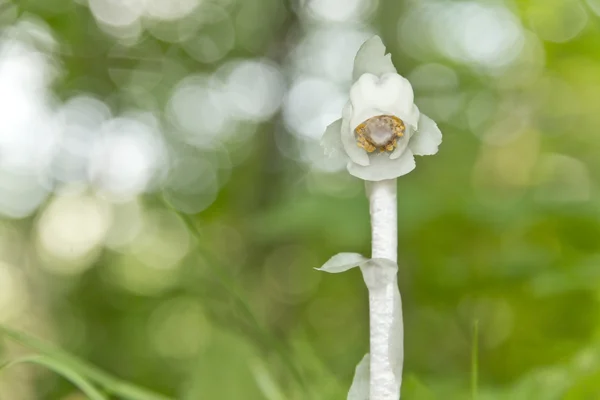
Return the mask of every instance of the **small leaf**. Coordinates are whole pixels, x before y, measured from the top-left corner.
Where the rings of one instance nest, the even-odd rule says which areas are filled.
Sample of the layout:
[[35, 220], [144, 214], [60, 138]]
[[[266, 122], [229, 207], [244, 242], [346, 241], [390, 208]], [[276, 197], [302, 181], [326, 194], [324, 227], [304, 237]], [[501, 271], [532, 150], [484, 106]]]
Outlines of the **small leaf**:
[[108, 400], [108, 397], [105, 396], [88, 381], [76, 372], [67, 366], [53, 359], [43, 356], [32, 356], [18, 359], [10, 362], [0, 367], [0, 372], [8, 368], [22, 364], [28, 363], [43, 366], [58, 374], [73, 384], [91, 400]]
[[370, 260], [361, 255], [357, 253], [339, 253], [328, 260], [321, 268], [317, 268], [317, 270], [332, 273], [337, 273], [344, 272], [350, 269], [364, 264]]
[[354, 377], [350, 388], [348, 394], [347, 400], [368, 400], [370, 387], [369, 381], [370, 377], [370, 358], [368, 352], [359, 363], [356, 368]]

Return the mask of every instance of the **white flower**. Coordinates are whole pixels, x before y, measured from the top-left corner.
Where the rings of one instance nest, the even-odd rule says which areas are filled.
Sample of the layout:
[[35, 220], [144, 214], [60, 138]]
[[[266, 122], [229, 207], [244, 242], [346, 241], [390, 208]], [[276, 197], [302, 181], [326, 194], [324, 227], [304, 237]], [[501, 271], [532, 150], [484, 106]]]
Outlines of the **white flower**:
[[350, 98], [342, 113], [342, 118], [329, 125], [321, 141], [327, 155], [339, 153], [348, 157], [347, 167], [350, 174], [367, 181], [377, 181], [396, 178], [412, 171], [415, 167], [414, 155], [431, 155], [437, 153], [443, 135], [434, 121], [420, 113], [414, 102], [414, 95], [411, 84], [405, 78], [398, 74], [391, 60], [391, 54], [385, 54], [385, 47], [378, 36], [374, 36], [363, 44], [356, 55], [353, 75], [354, 83], [350, 91]]

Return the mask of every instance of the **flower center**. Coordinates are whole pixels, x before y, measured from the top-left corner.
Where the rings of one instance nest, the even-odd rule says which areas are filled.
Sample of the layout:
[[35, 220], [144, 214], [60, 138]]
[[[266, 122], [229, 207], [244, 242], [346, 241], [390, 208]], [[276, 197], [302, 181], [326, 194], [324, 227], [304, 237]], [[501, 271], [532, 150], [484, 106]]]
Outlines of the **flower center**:
[[398, 117], [390, 115], [383, 115], [370, 118], [356, 127], [355, 134], [358, 146], [370, 153], [377, 149], [381, 152], [387, 151], [391, 152], [396, 148], [398, 139], [404, 136], [405, 130], [404, 122]]

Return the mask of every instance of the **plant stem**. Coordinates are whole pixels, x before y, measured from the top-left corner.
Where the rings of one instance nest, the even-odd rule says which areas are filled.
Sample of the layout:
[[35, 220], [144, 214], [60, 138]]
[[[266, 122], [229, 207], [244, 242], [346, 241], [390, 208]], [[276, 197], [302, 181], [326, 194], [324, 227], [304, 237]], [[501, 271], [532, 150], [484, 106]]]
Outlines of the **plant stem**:
[[478, 346], [479, 334], [479, 323], [476, 319], [473, 324], [472, 339], [471, 365], [471, 400], [478, 400], [478, 353], [479, 344]]
[[[396, 348], [402, 355], [403, 343], [392, 343], [392, 329], [403, 329], [401, 304], [396, 278], [380, 288], [369, 290], [370, 336], [370, 400], [398, 400], [400, 396], [402, 361], [392, 359], [392, 348]], [[368, 182], [366, 186], [370, 205], [372, 233], [372, 259], [383, 258], [397, 263], [397, 190], [396, 179], [376, 182]]]

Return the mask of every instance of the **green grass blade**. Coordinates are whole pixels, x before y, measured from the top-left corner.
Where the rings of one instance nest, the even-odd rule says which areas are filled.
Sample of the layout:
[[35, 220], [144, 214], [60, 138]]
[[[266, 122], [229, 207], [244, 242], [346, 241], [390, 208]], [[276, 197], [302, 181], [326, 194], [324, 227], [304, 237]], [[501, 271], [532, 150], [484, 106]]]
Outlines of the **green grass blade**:
[[471, 396], [472, 400], [478, 400], [478, 380], [479, 364], [478, 366], [479, 358], [479, 321], [475, 320], [473, 324], [472, 339], [471, 362]]
[[49, 343], [22, 332], [17, 331], [0, 324], [0, 333], [28, 348], [32, 349], [38, 352], [42, 355], [54, 360], [66, 366], [89, 380], [94, 382], [103, 388], [107, 392], [128, 400], [172, 400], [171, 398], [134, 385], [112, 376], [98, 368], [80, 359]]
[[[255, 331], [256, 337], [263, 337], [272, 347], [277, 353], [282, 361], [287, 367], [298, 384], [305, 390], [309, 389], [302, 373], [289, 353], [293, 350], [290, 347], [283, 343], [261, 324], [253, 311], [248, 305], [249, 302], [244, 298], [234, 277], [229, 274], [224, 268], [212, 268], [219, 281], [232, 297], [238, 309], [247, 319]], [[202, 248], [203, 243], [202, 234], [196, 225], [194, 220], [188, 215], [177, 210], [167, 201], [163, 199], [167, 207], [179, 217], [183, 221], [201, 249], [205, 257], [210, 256], [210, 249]], [[207, 264], [212, 265], [211, 261]]]
[[53, 359], [43, 356], [33, 356], [29, 357], [23, 357], [0, 366], [0, 372], [8, 368], [22, 364], [36, 364], [45, 367], [61, 376], [72, 383], [74, 385], [91, 400], [108, 400], [108, 397], [105, 396], [89, 382], [79, 374], [67, 366]]

